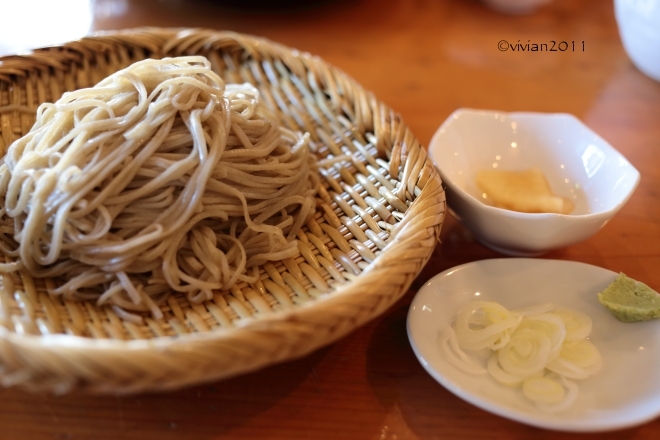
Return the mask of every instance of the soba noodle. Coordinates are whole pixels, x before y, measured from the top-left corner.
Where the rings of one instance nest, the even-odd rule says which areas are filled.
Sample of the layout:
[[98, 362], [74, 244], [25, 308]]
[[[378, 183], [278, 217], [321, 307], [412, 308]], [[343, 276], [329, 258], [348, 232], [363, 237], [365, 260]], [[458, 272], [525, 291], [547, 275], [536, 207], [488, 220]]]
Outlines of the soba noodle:
[[258, 265], [299, 255], [294, 237], [315, 208], [314, 197], [319, 184], [307, 136], [281, 128], [274, 117], [260, 102], [258, 90], [249, 85], [225, 84], [203, 56], [141, 61], [103, 80], [94, 87], [67, 93], [58, 102], [40, 105], [33, 130], [11, 145], [0, 167], [0, 217], [0, 250], [11, 263], [0, 264], [0, 272], [22, 270], [34, 277], [57, 277], [62, 281], [52, 293], [112, 305], [123, 317], [136, 317], [128, 311], [151, 311], [155, 317], [163, 316], [158, 306], [173, 291], [184, 292], [192, 303], [211, 299], [214, 291], [228, 289], [240, 281], [256, 282]]

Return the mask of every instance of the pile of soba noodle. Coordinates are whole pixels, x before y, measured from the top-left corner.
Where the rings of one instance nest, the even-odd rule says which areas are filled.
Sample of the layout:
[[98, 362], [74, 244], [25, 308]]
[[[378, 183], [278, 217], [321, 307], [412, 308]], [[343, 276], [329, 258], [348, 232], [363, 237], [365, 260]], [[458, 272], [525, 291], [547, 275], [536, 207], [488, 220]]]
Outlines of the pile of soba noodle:
[[307, 136], [281, 128], [271, 113], [260, 103], [258, 90], [248, 85], [225, 85], [202, 56], [140, 61], [102, 81], [94, 87], [65, 94], [58, 102], [41, 105], [32, 131], [11, 145], [0, 167], [0, 249], [9, 263], [0, 264], [0, 272], [24, 271], [34, 277], [60, 279], [53, 294], [111, 305], [120, 316], [129, 319], [142, 319], [130, 311], [150, 311], [155, 318], [163, 317], [158, 306], [173, 291], [184, 292], [192, 303], [211, 299], [214, 291], [228, 289], [238, 281], [255, 282], [260, 264], [299, 255], [294, 237], [315, 208], [314, 197], [319, 183]]

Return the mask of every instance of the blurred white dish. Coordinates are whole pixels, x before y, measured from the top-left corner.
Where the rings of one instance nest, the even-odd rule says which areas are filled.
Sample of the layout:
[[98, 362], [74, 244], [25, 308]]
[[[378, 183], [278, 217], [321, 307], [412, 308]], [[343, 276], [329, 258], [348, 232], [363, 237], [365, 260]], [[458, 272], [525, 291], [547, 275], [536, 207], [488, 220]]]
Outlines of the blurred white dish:
[[552, 0], [483, 0], [485, 4], [498, 11], [511, 14], [526, 14], [532, 12], [542, 5], [550, 2]]
[[655, 80], [660, 81], [660, 0], [614, 0], [615, 14], [622, 43], [628, 55], [639, 70]]
[[[498, 111], [459, 109], [446, 120], [434, 135], [429, 146], [429, 153], [445, 184], [448, 206], [454, 216], [472, 231], [477, 239], [488, 247], [507, 255], [524, 256], [536, 255], [579, 242], [593, 235], [615, 215], [631, 196], [640, 179], [640, 173], [614, 148], [572, 115], [543, 113], [509, 113]], [[559, 196], [571, 198], [576, 208], [568, 215], [544, 213], [530, 214], [501, 209], [483, 203], [476, 182], [477, 174], [481, 169], [522, 170], [537, 166], [546, 177], [554, 193]]]
[[[617, 274], [602, 268], [581, 263], [567, 261], [526, 259], [495, 259], [470, 263], [447, 270], [428, 281], [417, 293], [409, 310], [407, 324], [409, 340], [421, 364], [433, 378], [454, 394], [472, 404], [494, 414], [534, 426], [556, 430], [585, 432], [612, 430], [641, 424], [660, 415], [660, 320], [635, 323], [624, 323], [617, 320], [598, 302], [596, 294], [613, 281]], [[475, 299], [498, 302], [509, 309], [549, 302], [586, 312], [593, 320], [593, 329], [589, 339], [600, 351], [603, 361], [602, 370], [586, 380], [576, 381], [579, 386], [579, 397], [568, 410], [556, 414], [540, 411], [523, 396], [520, 390], [501, 385], [488, 375], [471, 375], [456, 368], [442, 357], [437, 342], [439, 332], [451, 324], [457, 310], [464, 304]]]

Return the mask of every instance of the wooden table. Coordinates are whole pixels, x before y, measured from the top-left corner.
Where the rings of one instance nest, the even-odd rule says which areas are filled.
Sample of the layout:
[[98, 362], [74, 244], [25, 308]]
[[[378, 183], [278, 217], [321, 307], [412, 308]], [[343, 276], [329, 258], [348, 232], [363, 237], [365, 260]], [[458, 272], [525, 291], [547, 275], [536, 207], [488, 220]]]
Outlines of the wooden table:
[[[263, 36], [315, 54], [346, 71], [400, 113], [425, 145], [440, 123], [457, 107], [573, 113], [623, 153], [642, 174], [641, 183], [627, 205], [598, 234], [583, 243], [547, 254], [544, 258], [579, 261], [626, 273], [660, 291], [660, 84], [642, 75], [629, 61], [620, 42], [610, 0], [557, 0], [529, 16], [508, 16], [489, 10], [476, 0], [390, 0], [334, 1], [312, 6], [255, 13], [234, 9], [214, 1], [184, 1], [97, 0], [68, 10], [48, 8], [33, 1], [28, 16], [4, 17], [2, 21], [11, 20], [16, 31], [10, 42], [0, 40], [0, 48], [21, 49], [21, 35], [41, 36], [40, 44], [55, 43], [66, 23], [57, 18], [76, 15], [80, 29], [113, 29], [149, 25], [229, 29]], [[164, 394], [124, 397], [56, 396], [28, 394], [17, 390], [0, 390], [0, 438], [5, 439], [291, 439], [378, 439], [387, 440], [457, 438], [569, 438], [581, 436], [540, 430], [489, 414], [455, 397], [434, 381], [417, 362], [408, 342], [405, 325], [407, 310], [417, 288], [436, 273], [462, 263], [501, 256], [481, 246], [449, 215], [442, 230], [442, 241], [409, 292], [389, 312], [340, 341], [303, 358], [231, 380]], [[528, 43], [575, 42], [575, 51], [530, 53], [497, 50], [500, 41]], [[660, 418], [639, 427], [590, 437], [597, 438], [660, 439]]]

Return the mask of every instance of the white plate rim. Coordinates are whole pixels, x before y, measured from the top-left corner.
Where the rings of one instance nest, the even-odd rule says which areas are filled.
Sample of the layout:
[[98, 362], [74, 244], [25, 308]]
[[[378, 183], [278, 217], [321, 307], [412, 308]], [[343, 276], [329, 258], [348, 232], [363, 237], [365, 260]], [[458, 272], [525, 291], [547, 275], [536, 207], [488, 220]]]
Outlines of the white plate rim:
[[417, 337], [412, 331], [411, 324], [415, 319], [416, 309], [431, 285], [459, 270], [464, 270], [472, 266], [500, 264], [507, 265], [519, 265], [528, 264], [535, 265], [564, 264], [587, 269], [601, 271], [604, 276], [609, 276], [613, 280], [618, 273], [603, 268], [585, 263], [565, 260], [559, 260], [524, 258], [498, 258], [475, 261], [463, 264], [447, 269], [428, 280], [419, 290], [411, 302], [407, 317], [407, 330], [408, 338], [414, 353], [423, 368], [441, 385], [453, 394], [465, 401], [481, 409], [499, 416], [528, 425], [551, 430], [571, 432], [600, 432], [618, 430], [640, 425], [655, 419], [660, 415], [660, 405], [653, 411], [646, 412], [636, 417], [631, 417], [625, 420], [601, 421], [573, 419], [565, 422], [559, 422], [555, 420], [549, 420], [513, 411], [496, 403], [491, 402], [480, 396], [468, 392], [439, 372], [425, 359], [425, 355], [416, 342]]

